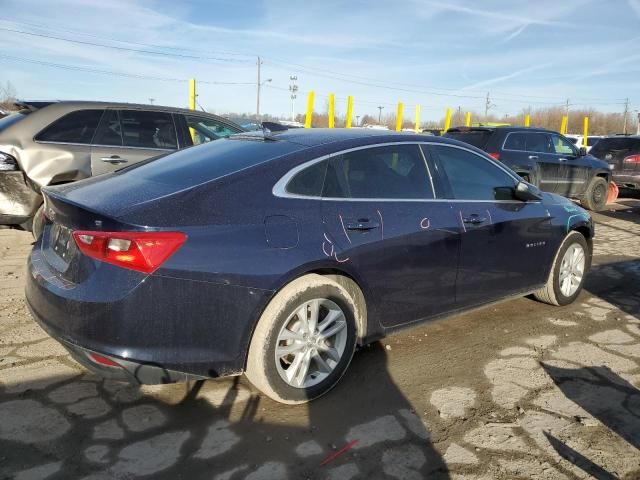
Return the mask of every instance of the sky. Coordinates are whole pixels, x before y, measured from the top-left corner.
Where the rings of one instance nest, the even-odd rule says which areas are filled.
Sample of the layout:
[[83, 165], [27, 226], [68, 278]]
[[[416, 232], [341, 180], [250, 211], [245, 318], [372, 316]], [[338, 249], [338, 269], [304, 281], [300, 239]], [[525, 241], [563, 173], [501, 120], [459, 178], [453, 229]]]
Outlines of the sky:
[[593, 107], [603, 111], [623, 111], [626, 97], [631, 111], [640, 109], [640, 0], [487, 0], [341, 1], [304, 2], [290, 1], [184, 0], [179, 2], [155, 0], [0, 0], [0, 86], [11, 82], [21, 99], [78, 99], [153, 103], [183, 107], [188, 105], [188, 78], [196, 78], [199, 106], [216, 113], [256, 111], [257, 56], [261, 56], [261, 113], [291, 115], [290, 76], [297, 75], [298, 95], [294, 106], [296, 113], [304, 112], [308, 90], [315, 91], [315, 110], [326, 111], [328, 93], [336, 94], [336, 112], [345, 113], [347, 95], [354, 96], [354, 115], [385, 113], [395, 112], [398, 101], [405, 102], [405, 117], [411, 118], [415, 104], [420, 104], [422, 120], [441, 119], [447, 107], [484, 113], [487, 92], [490, 96], [490, 112], [497, 115], [520, 113], [523, 109], [562, 105], [569, 99], [570, 108]]

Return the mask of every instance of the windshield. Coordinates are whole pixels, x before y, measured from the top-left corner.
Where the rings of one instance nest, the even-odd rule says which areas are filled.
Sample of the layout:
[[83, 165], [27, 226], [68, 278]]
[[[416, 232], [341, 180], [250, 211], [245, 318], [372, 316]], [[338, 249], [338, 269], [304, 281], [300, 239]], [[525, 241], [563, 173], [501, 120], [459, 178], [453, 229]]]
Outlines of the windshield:
[[14, 113], [4, 118], [0, 119], [0, 133], [6, 129], [12, 125], [18, 122], [26, 117], [26, 113], [18, 112], [20, 113]]
[[492, 133], [492, 130], [450, 130], [443, 136], [449, 138], [461, 141], [474, 146], [482, 149], [487, 143]]

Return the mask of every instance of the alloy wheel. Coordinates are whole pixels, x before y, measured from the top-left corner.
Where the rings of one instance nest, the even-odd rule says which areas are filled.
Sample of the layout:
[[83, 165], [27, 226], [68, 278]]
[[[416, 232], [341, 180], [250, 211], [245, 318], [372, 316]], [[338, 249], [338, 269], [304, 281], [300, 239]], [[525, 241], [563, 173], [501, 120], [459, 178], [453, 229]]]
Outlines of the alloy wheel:
[[296, 388], [309, 388], [321, 382], [331, 374], [339, 363], [345, 353], [348, 333], [346, 318], [342, 309], [334, 302], [328, 299], [313, 299], [298, 306], [285, 322], [278, 335], [275, 350], [275, 361], [278, 372], [283, 380], [289, 385]]
[[570, 297], [575, 294], [581, 284], [585, 269], [586, 259], [584, 249], [580, 244], [574, 243], [568, 248], [563, 257], [560, 268], [559, 276], [560, 292], [566, 297]]

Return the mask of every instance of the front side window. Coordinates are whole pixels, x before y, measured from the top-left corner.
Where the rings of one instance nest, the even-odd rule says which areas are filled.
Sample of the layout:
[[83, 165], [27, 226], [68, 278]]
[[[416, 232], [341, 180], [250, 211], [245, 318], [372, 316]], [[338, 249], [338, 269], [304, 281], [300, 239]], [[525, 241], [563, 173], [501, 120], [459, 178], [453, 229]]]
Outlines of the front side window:
[[51, 142], [58, 142], [84, 144], [90, 144], [104, 110], [79, 110], [65, 115], [51, 124], [39, 133], [35, 139], [36, 141]]
[[433, 150], [437, 153], [439, 168], [443, 170], [446, 176], [454, 198], [465, 200], [496, 200], [495, 189], [499, 187], [512, 187], [516, 184], [514, 179], [500, 168], [481, 156], [466, 150], [445, 146], [432, 146]]
[[130, 110], [123, 110], [119, 112], [124, 146], [131, 147], [161, 149], [177, 149], [176, 131], [171, 113], [162, 112]]
[[233, 134], [241, 132], [240, 130], [233, 128], [226, 124], [210, 118], [187, 115], [184, 116], [194, 145], [205, 143], [222, 138], [225, 138]]
[[552, 135], [553, 147], [553, 152], [557, 154], [568, 155], [576, 155], [575, 147], [568, 141], [564, 138], [558, 135]]
[[333, 198], [388, 199], [430, 199], [434, 197], [425, 162], [417, 145], [393, 145], [362, 149], [350, 152], [332, 158], [328, 165], [325, 178], [323, 196]]

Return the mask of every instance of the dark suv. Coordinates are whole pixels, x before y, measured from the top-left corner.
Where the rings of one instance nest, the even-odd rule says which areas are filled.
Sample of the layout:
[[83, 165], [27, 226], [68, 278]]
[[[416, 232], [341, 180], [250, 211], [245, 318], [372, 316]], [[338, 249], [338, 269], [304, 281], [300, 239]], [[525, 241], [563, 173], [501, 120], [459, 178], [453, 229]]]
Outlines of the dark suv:
[[538, 128], [516, 127], [456, 127], [448, 130], [444, 136], [468, 143], [482, 149], [512, 169], [527, 181], [537, 186], [542, 190], [581, 200], [582, 205], [591, 210], [596, 211], [602, 210], [606, 204], [611, 173], [608, 164], [591, 155], [587, 154], [585, 148], [577, 149], [571, 141], [556, 132]]
[[591, 150], [590, 154], [608, 163], [613, 172], [613, 180], [619, 187], [640, 190], [640, 135], [626, 136], [618, 135], [603, 138], [598, 141]]

